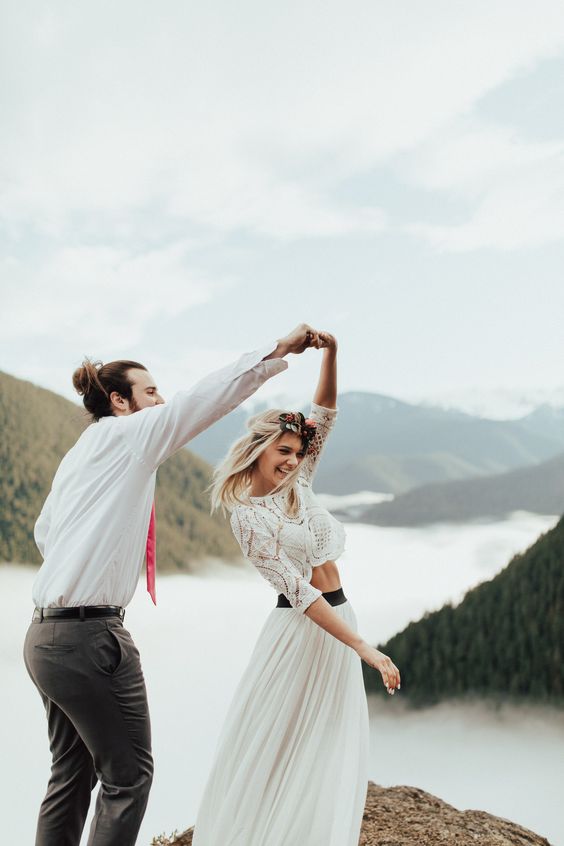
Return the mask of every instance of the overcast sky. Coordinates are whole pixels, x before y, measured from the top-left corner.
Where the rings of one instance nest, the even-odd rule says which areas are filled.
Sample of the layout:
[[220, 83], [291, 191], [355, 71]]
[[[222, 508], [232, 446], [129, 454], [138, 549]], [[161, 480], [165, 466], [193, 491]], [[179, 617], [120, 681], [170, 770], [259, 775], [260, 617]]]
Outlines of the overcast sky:
[[[70, 376], [84, 354], [105, 360], [129, 356], [147, 364], [164, 392], [169, 394], [239, 353], [280, 336], [303, 320], [336, 333], [341, 345], [341, 388], [374, 391], [408, 399], [439, 399], [497, 414], [516, 396], [564, 399], [564, 278], [564, 4], [559, 0], [490, 0], [384, 3], [377, 0], [270, 2], [105, 1], [46, 4], [22, 1], [4, 4], [0, 46], [4, 66], [1, 74], [0, 211], [2, 313], [0, 368], [71, 397]], [[299, 397], [310, 391], [318, 360], [312, 351], [264, 390]]]

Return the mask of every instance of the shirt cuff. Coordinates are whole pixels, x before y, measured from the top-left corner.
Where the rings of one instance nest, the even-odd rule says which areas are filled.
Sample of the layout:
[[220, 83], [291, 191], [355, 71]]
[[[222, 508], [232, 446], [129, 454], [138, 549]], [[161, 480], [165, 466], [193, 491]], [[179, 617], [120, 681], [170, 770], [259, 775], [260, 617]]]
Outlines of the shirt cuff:
[[263, 375], [265, 380], [288, 368], [288, 365], [285, 360], [277, 358], [263, 361], [264, 357], [270, 354], [276, 347], [278, 343], [274, 343], [262, 347], [256, 350], [244, 354], [229, 368], [223, 371], [224, 375], [224, 381], [231, 381], [238, 378], [247, 372], [254, 370]]
[[279, 343], [275, 342], [272, 344], [265, 345], [255, 352], [258, 359], [258, 364], [264, 368], [269, 377], [288, 369], [288, 362], [281, 358], [269, 359], [265, 361], [265, 357], [271, 354], [275, 350]]

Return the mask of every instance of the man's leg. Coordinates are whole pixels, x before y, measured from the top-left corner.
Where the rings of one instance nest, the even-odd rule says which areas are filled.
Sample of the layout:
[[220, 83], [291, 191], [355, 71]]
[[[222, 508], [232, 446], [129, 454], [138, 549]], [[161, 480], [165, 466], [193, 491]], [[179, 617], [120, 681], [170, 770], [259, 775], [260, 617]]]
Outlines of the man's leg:
[[52, 762], [52, 769], [46, 795], [40, 808], [36, 838], [36, 846], [50, 846], [55, 843], [61, 846], [79, 846], [91, 799], [91, 793], [97, 781], [93, 760], [71, 721], [57, 705], [42, 695], [47, 715]]
[[[150, 723], [145, 684], [138, 652], [129, 633], [119, 624], [108, 624], [108, 630], [99, 637], [92, 655], [101, 672], [95, 678], [91, 693], [95, 707], [87, 713], [81, 722], [81, 734], [93, 756], [96, 770], [101, 784], [87, 846], [135, 846], [138, 833], [145, 811], [153, 775]], [[117, 654], [111, 654], [117, 648]]]
[[[129, 634], [117, 618], [94, 619], [33, 623], [26, 639], [26, 662], [32, 678], [42, 693], [64, 710], [91, 756], [101, 786], [89, 840], [89, 846], [134, 846], [146, 806], [152, 779], [153, 766], [151, 754], [150, 722], [144, 681], [138, 653]], [[38, 841], [37, 846], [55, 846], [55, 840]], [[61, 814], [70, 814], [69, 806], [63, 803]]]

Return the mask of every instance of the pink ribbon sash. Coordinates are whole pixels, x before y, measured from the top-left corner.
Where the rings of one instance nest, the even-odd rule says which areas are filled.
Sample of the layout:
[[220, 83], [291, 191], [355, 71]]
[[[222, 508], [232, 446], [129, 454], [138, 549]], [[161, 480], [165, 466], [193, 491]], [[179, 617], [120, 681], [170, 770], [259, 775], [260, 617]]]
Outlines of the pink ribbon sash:
[[155, 507], [155, 503], [153, 502], [150, 518], [146, 547], [146, 568], [147, 590], [151, 597], [154, 604], [156, 605], [156, 534]]

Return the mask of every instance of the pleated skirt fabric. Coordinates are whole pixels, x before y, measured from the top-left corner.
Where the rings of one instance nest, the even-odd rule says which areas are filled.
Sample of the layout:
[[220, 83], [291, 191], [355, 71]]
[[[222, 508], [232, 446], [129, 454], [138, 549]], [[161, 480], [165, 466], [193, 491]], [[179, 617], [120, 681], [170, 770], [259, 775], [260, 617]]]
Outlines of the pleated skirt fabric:
[[[358, 846], [368, 780], [368, 713], [360, 660], [354, 652], [294, 609], [276, 608], [269, 614], [248, 665], [239, 684], [224, 725], [196, 821], [193, 846]], [[355, 631], [357, 622], [349, 601], [333, 608]]]

